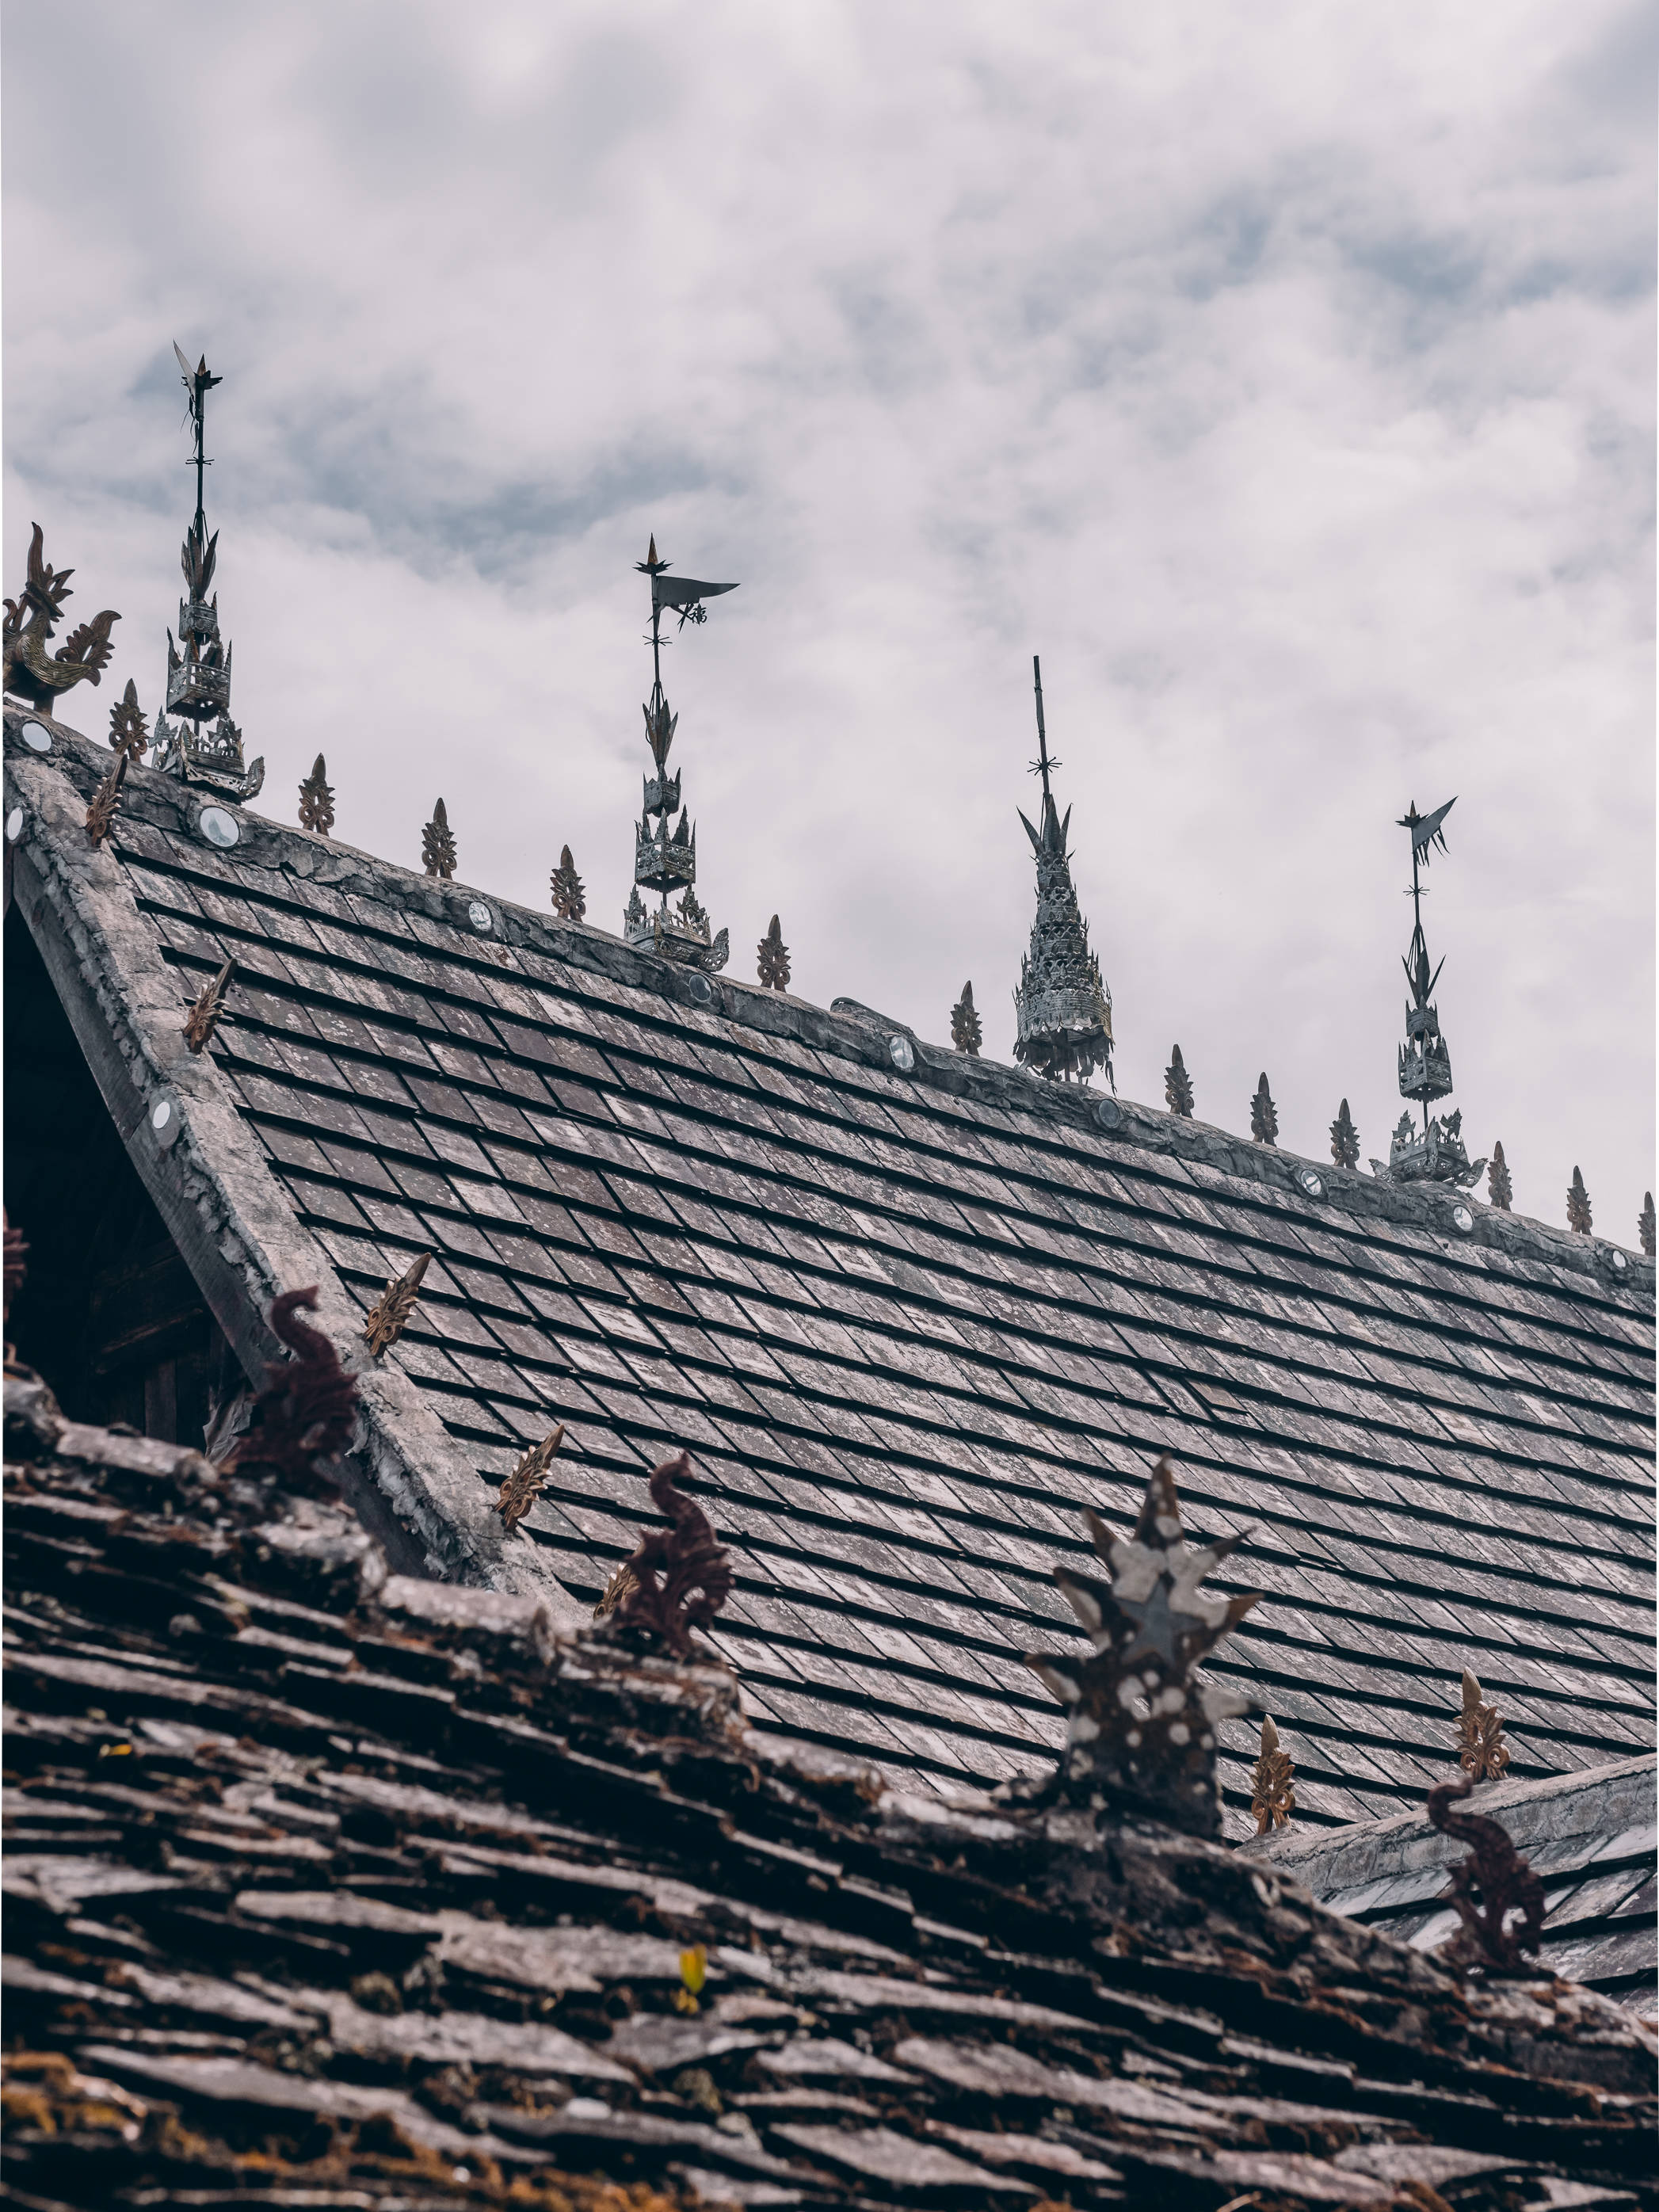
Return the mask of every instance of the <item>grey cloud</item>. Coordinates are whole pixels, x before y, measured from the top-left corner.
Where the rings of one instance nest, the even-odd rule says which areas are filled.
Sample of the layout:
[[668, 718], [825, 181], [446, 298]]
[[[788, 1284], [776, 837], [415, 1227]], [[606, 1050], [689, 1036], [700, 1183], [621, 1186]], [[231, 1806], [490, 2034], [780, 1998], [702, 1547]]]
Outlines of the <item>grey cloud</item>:
[[1116, 1000], [1123, 1090], [1155, 1101], [1178, 1036], [1208, 1114], [1237, 1128], [1265, 1061], [1289, 1143], [1318, 1154], [1341, 1095], [1378, 1151], [1394, 1119], [1403, 803], [1462, 794], [1431, 910], [1460, 1098], [1480, 1145], [1503, 1137], [1522, 1206], [1557, 1219], [1577, 1161], [1610, 1229], [1627, 1233], [1651, 1174], [1652, 136], [1648, 12], [1590, 0], [1415, 15], [1132, 8], [661, 11], [637, 19], [599, 5], [170, 8], [88, 5], [9, 13], [5, 120], [7, 559], [15, 570], [37, 514], [90, 600], [123, 607], [113, 677], [155, 697], [188, 495], [171, 337], [223, 362], [210, 488], [242, 721], [267, 759], [275, 812], [324, 744], [350, 839], [412, 860], [433, 795], [446, 792], [470, 879], [538, 905], [559, 844], [572, 842], [600, 922], [621, 916], [645, 674], [635, 562], [649, 530], [684, 568], [744, 580], [668, 662], [711, 912], [732, 928], [738, 969], [778, 909], [803, 992], [881, 1005], [938, 1038], [966, 974], [1002, 1055], [1033, 887], [1015, 806], [1029, 803], [1030, 653], [1041, 650], [1085, 905]]

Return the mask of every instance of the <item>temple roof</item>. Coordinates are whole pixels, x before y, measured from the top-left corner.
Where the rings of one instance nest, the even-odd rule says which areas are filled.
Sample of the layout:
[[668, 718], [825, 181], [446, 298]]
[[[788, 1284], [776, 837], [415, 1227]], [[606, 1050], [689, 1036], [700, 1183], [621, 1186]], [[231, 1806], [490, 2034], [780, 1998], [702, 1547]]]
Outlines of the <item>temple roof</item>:
[[1152, 1822], [912, 1788], [745, 1725], [738, 1683], [704, 1652], [679, 1662], [618, 1621], [562, 1635], [542, 1600], [406, 1578], [313, 1479], [301, 1494], [259, 1464], [222, 1470], [184, 1447], [64, 1422], [37, 1379], [7, 1374], [7, 2179], [20, 2206], [337, 2207], [337, 2212], [696, 2206], [1056, 2205], [1465, 2207], [1651, 2204], [1653, 2034], [1626, 2012], [1553, 1975], [1472, 1973], [1330, 1912], [1276, 1868]]
[[[420, 1251], [434, 1255], [408, 1329], [365, 1376], [362, 1467], [421, 1571], [543, 1594], [561, 1619], [591, 1607], [648, 1515], [640, 1472], [682, 1444], [739, 1578], [714, 1640], [739, 1672], [757, 1723], [938, 1780], [991, 1784], [1041, 1761], [1059, 1742], [1054, 1708], [1019, 1656], [1073, 1627], [1050, 1575], [1057, 1558], [1081, 1561], [1080, 1506], [1127, 1527], [1157, 1455], [1174, 1458], [1194, 1540], [1255, 1532], [1214, 1586], [1266, 1595], [1211, 1669], [1274, 1715], [1296, 1765], [1299, 1821], [1358, 1822], [1413, 1808], [1447, 1758], [1461, 1668], [1473, 1665], [1503, 1708], [1517, 1779], [1618, 1762], [1650, 1747], [1652, 1261], [1434, 1188], [1406, 1188], [949, 1050], [847, 1000], [827, 1011], [726, 978], [686, 974], [610, 936], [267, 821], [140, 768], [128, 775], [112, 839], [89, 851], [83, 811], [108, 755], [54, 724], [50, 753], [28, 750], [6, 709], [7, 810], [23, 817], [7, 852], [32, 933], [128, 1148], [213, 1310], [252, 1372], [273, 1291], [315, 1279], [338, 1341]], [[489, 1508], [505, 1473], [558, 1422], [566, 1433], [540, 1500], [510, 1538]], [[180, 1041], [185, 1010], [229, 957], [232, 1016], [198, 1059]], [[1224, 1778], [1240, 1833], [1255, 1731], [1224, 1723]], [[204, 800], [234, 825], [228, 848], [203, 832]]]

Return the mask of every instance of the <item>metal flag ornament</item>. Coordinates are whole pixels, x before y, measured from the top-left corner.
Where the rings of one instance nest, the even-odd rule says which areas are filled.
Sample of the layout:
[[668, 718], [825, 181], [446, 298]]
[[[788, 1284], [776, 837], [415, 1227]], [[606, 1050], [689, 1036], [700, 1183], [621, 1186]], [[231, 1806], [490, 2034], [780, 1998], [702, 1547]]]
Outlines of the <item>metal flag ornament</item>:
[[196, 506], [180, 555], [188, 597], [179, 604], [178, 642], [169, 629], [166, 708], [179, 718], [172, 723], [158, 713], [155, 734], [155, 767], [193, 785], [212, 789], [240, 803], [252, 799], [263, 787], [264, 759], [246, 765], [241, 732], [229, 715], [233, 650], [221, 637], [216, 595], [208, 597], [216, 567], [217, 532], [208, 536], [204, 514], [204, 471], [212, 462], [204, 453], [205, 398], [223, 379], [208, 371], [204, 354], [194, 370], [175, 342], [173, 349], [187, 394], [194, 448], [190, 465], [196, 471]]
[[1414, 927], [1408, 952], [1402, 962], [1411, 994], [1407, 1009], [1407, 1037], [1398, 1054], [1399, 1094], [1423, 1107], [1423, 1128], [1419, 1133], [1407, 1113], [1394, 1132], [1389, 1162], [1370, 1161], [1374, 1175], [1396, 1182], [1433, 1181], [1468, 1188], [1478, 1180], [1486, 1161], [1470, 1162], [1462, 1132], [1461, 1110], [1441, 1118], [1429, 1115], [1429, 1103], [1449, 1095], [1454, 1088], [1448, 1049], [1432, 996], [1444, 963], [1431, 964], [1422, 923], [1421, 898], [1428, 894], [1421, 879], [1434, 850], [1447, 851], [1443, 826], [1455, 798], [1423, 817], [1413, 803], [1398, 823], [1411, 834]]
[[1034, 1073], [1051, 1081], [1085, 1080], [1098, 1068], [1111, 1080], [1112, 1024], [1110, 994], [1102, 976], [1097, 958], [1089, 948], [1087, 924], [1080, 913], [1072, 881], [1066, 842], [1071, 811], [1060, 817], [1051, 793], [1050, 774], [1061, 764], [1048, 755], [1039, 658], [1032, 659], [1040, 757], [1030, 769], [1042, 779], [1041, 830], [1019, 814], [1036, 856], [1037, 909], [1014, 1001], [1017, 1018], [1015, 1058]]
[[[647, 559], [635, 570], [650, 577], [652, 590], [651, 630], [653, 680], [650, 701], [642, 709], [655, 774], [644, 781], [642, 813], [635, 831], [635, 883], [623, 920], [627, 943], [712, 974], [725, 967], [729, 952], [729, 932], [724, 928], [711, 939], [708, 915], [696, 896], [696, 831], [681, 802], [681, 775], [668, 775], [666, 764], [678, 720], [665, 699], [660, 680], [661, 620], [665, 609], [679, 614], [679, 629], [707, 621], [703, 600], [736, 589], [736, 585], [668, 576], [669, 563], [659, 559], [653, 535]], [[659, 895], [654, 912], [641, 896], [641, 890]], [[670, 893], [679, 892], [678, 908], [670, 908]], [[671, 817], [678, 811], [678, 823], [671, 828]]]

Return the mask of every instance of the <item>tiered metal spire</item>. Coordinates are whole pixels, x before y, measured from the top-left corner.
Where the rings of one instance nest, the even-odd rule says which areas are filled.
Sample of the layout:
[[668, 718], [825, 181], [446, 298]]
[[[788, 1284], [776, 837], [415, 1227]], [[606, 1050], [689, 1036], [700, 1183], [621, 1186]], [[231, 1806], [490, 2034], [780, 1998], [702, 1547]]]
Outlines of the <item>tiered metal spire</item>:
[[1407, 1112], [1394, 1131], [1389, 1163], [1370, 1162], [1375, 1175], [1397, 1182], [1436, 1181], [1467, 1188], [1478, 1180], [1486, 1160], [1470, 1162], [1462, 1133], [1461, 1111], [1454, 1111], [1443, 1120], [1429, 1114], [1429, 1103], [1449, 1095], [1453, 1088], [1449, 1049], [1441, 1030], [1432, 994], [1444, 961], [1432, 966], [1422, 925], [1421, 898], [1428, 894], [1420, 879], [1434, 849], [1447, 850], [1442, 825], [1455, 802], [1455, 798], [1428, 815], [1419, 816], [1413, 801], [1400, 823], [1411, 835], [1414, 927], [1409, 951], [1402, 963], [1412, 995], [1407, 1009], [1407, 1039], [1399, 1050], [1398, 1079], [1401, 1097], [1421, 1103], [1423, 1130], [1418, 1133]]
[[[193, 465], [197, 479], [195, 511], [180, 556], [189, 597], [179, 605], [178, 643], [169, 629], [166, 707], [179, 718], [172, 724], [158, 714], [155, 737], [155, 766], [191, 783], [211, 788], [241, 802], [257, 796], [264, 779], [263, 758], [246, 767], [241, 732], [230, 718], [231, 647], [221, 638], [216, 593], [209, 599], [216, 563], [217, 533], [207, 534], [204, 514], [204, 470], [211, 462], [204, 454], [205, 395], [223, 380], [208, 371], [204, 355], [194, 370], [176, 343], [174, 348], [187, 394], [194, 436]], [[203, 726], [216, 716], [212, 729]]]
[[[671, 712], [660, 682], [660, 620], [664, 608], [678, 611], [681, 629], [688, 620], [699, 625], [707, 619], [702, 600], [736, 589], [736, 585], [668, 577], [669, 562], [659, 560], [653, 535], [647, 560], [635, 568], [651, 578], [653, 680], [650, 701], [642, 709], [655, 775], [644, 781], [642, 814], [635, 832], [635, 884], [624, 917], [624, 935], [629, 944], [712, 974], [724, 968], [729, 953], [729, 932], [723, 928], [711, 939], [708, 915], [696, 896], [696, 829], [681, 804], [681, 775], [667, 775], [666, 764], [678, 717]], [[654, 912], [641, 896], [641, 890], [659, 895]], [[680, 893], [678, 908], [670, 908], [670, 893]], [[679, 819], [671, 830], [671, 817], [678, 810]]]
[[1042, 780], [1042, 829], [1020, 814], [1036, 857], [1037, 905], [1029, 952], [1022, 960], [1021, 981], [1013, 995], [1017, 1018], [1016, 1059], [1048, 1080], [1085, 1080], [1098, 1068], [1111, 1080], [1111, 1000], [1097, 957], [1089, 949], [1087, 925], [1079, 910], [1071, 877], [1066, 842], [1071, 811], [1060, 817], [1051, 793], [1050, 773], [1060, 764], [1048, 756], [1039, 659], [1032, 660], [1040, 756], [1030, 770]]

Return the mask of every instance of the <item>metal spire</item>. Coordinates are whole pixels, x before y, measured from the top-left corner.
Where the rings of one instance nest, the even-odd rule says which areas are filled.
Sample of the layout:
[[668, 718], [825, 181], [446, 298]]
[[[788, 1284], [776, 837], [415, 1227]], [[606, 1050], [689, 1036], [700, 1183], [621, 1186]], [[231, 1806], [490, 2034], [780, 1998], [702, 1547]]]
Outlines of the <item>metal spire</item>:
[[1111, 1080], [1111, 1000], [1096, 956], [1089, 950], [1087, 925], [1081, 915], [1071, 879], [1066, 842], [1071, 813], [1060, 817], [1052, 794], [1050, 774], [1061, 764], [1048, 756], [1038, 657], [1032, 664], [1040, 756], [1030, 769], [1042, 781], [1042, 830], [1020, 813], [1036, 859], [1037, 910], [1014, 1000], [1017, 1018], [1016, 1059], [1048, 1080], [1085, 1080], [1098, 1068]]
[[1399, 1052], [1398, 1077], [1401, 1097], [1420, 1103], [1424, 1122], [1419, 1135], [1407, 1112], [1394, 1131], [1389, 1163], [1371, 1162], [1373, 1172], [1387, 1181], [1440, 1181], [1466, 1188], [1474, 1184], [1486, 1164], [1484, 1158], [1470, 1163], [1462, 1133], [1461, 1110], [1440, 1119], [1429, 1114], [1430, 1103], [1449, 1096], [1454, 1088], [1448, 1049], [1432, 998], [1443, 963], [1431, 964], [1423, 927], [1421, 899], [1429, 894], [1422, 878], [1435, 850], [1447, 851], [1443, 825], [1455, 802], [1455, 798], [1425, 816], [1419, 815], [1413, 801], [1398, 824], [1410, 832], [1413, 874], [1413, 928], [1408, 952], [1402, 963], [1411, 994], [1407, 1008], [1407, 1037]]
[[[206, 395], [223, 380], [208, 370], [204, 354], [194, 370], [176, 342], [173, 348], [186, 392], [192, 432], [196, 493], [194, 514], [182, 549], [181, 563], [189, 596], [179, 605], [178, 644], [169, 629], [166, 706], [180, 718], [171, 725], [158, 713], [155, 738], [155, 766], [191, 783], [213, 789], [240, 802], [256, 796], [264, 781], [264, 759], [246, 766], [241, 732], [229, 715], [232, 648], [221, 639], [216, 596], [208, 599], [216, 565], [217, 533], [207, 533], [204, 507], [204, 471], [212, 462], [204, 451]], [[217, 717], [211, 731], [203, 726], [211, 717]]]
[[[729, 951], [729, 933], [725, 928], [711, 939], [707, 914], [696, 896], [696, 830], [680, 801], [681, 776], [666, 775], [666, 763], [678, 721], [665, 698], [660, 675], [661, 629], [663, 611], [678, 611], [679, 629], [707, 621], [703, 600], [737, 589], [736, 584], [668, 577], [669, 562], [659, 559], [653, 534], [647, 558], [635, 570], [650, 577], [652, 590], [651, 631], [653, 679], [650, 700], [642, 709], [655, 775], [644, 780], [642, 814], [636, 829], [635, 884], [623, 920], [627, 942], [711, 974], [725, 967]], [[641, 896], [641, 889], [659, 893], [658, 907], [653, 913]], [[669, 893], [680, 892], [678, 908], [670, 908]], [[670, 817], [678, 810], [679, 820], [671, 831]]]

